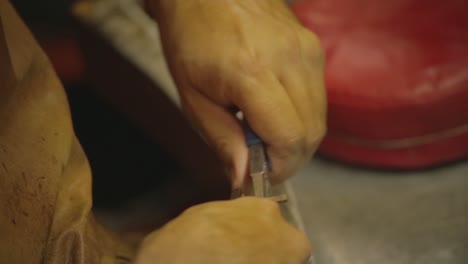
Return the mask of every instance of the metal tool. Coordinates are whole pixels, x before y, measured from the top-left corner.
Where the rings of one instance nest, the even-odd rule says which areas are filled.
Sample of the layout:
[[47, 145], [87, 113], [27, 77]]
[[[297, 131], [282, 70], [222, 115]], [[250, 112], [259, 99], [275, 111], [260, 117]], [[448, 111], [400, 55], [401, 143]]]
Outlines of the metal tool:
[[[234, 198], [239, 196], [252, 195], [258, 197], [266, 197], [276, 202], [280, 203], [279, 207], [282, 214], [288, 222], [300, 230], [305, 231], [304, 225], [300, 214], [297, 207], [297, 203], [291, 185], [287, 182], [273, 186], [271, 186], [268, 172], [270, 168], [270, 164], [265, 149], [263, 141], [255, 133], [244, 120], [244, 127], [246, 138], [246, 142], [249, 149], [249, 174], [252, 180], [252, 188], [245, 188], [232, 197]], [[311, 258], [305, 263], [314, 264], [312, 255]]]
[[252, 180], [253, 194], [258, 197], [267, 197], [269, 193], [269, 181], [267, 172], [268, 166], [264, 147], [263, 143], [259, 137], [252, 131], [248, 125], [245, 125], [246, 141], [249, 148], [249, 173]]
[[268, 171], [270, 166], [265, 150], [264, 144], [262, 140], [255, 133], [245, 121], [244, 126], [246, 138], [246, 142], [249, 148], [249, 174], [251, 178], [252, 182], [252, 189], [249, 193], [249, 190], [244, 190], [241, 195], [252, 195], [258, 197], [267, 197], [277, 202], [283, 202], [287, 201], [287, 194], [279, 194], [273, 195], [271, 189], [270, 180], [268, 176]]

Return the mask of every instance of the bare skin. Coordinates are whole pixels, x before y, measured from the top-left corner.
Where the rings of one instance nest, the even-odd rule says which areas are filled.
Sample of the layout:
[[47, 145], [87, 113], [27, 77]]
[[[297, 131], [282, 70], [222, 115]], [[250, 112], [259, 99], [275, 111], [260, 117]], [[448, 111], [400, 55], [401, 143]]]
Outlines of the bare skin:
[[251, 198], [242, 198], [232, 201], [213, 202], [200, 205], [191, 208], [161, 229], [148, 236], [143, 242], [136, 260], [136, 264], [151, 264], [158, 260], [162, 263], [184, 264], [189, 263], [197, 264], [212, 263], [243, 263], [247, 264], [268, 263], [278, 263], [287, 264], [304, 263], [310, 255], [310, 245], [305, 236], [283, 220], [277, 204], [273, 201], [249, 197]]
[[10, 263], [64, 263], [69, 260], [73, 263], [90, 263], [86, 260], [110, 256], [115, 252], [127, 258], [133, 257], [133, 250], [95, 224], [91, 214], [91, 174], [88, 162], [74, 134], [67, 99], [62, 86], [46, 57], [25, 26], [7, 1], [0, 1], [0, 17], [1, 21], [0, 42], [0, 136], [0, 228], [1, 262]]
[[[63, 88], [45, 55], [7, 0], [0, 0], [0, 245], [0, 261], [7, 263], [125, 263], [138, 256], [136, 263], [145, 264], [162, 260], [166, 263], [193, 263], [194, 258], [202, 263], [241, 263], [302, 263], [310, 253], [309, 243], [303, 234], [288, 225], [280, 215], [275, 204], [267, 200], [253, 198], [203, 204], [190, 209], [158, 231], [149, 235], [139, 249], [134, 249], [97, 224], [91, 215], [91, 173], [87, 159], [73, 131], [69, 108]], [[206, 60], [197, 55], [203, 42], [195, 36], [201, 25], [195, 23], [185, 36], [193, 38], [193, 48], [181, 45], [172, 50], [167, 44], [186, 40], [174, 33], [179, 30], [176, 17], [185, 17], [185, 13], [174, 13], [175, 7], [161, 0], [161, 19], [167, 38], [166, 47], [172, 67], [181, 67], [189, 72], [173, 72], [182, 92], [187, 112], [233, 169], [233, 182], [241, 184], [246, 164], [246, 151], [241, 142], [239, 126], [226, 111], [232, 103], [245, 112], [249, 121], [270, 120], [269, 105], [279, 115], [271, 120], [272, 124], [261, 121], [252, 127], [269, 142], [277, 179], [284, 178], [308, 157], [323, 134], [324, 102], [323, 91], [307, 93], [306, 82], [312, 80], [305, 74], [310, 71], [319, 74], [322, 66], [304, 65], [294, 60], [302, 58], [297, 54], [286, 60], [294, 68], [282, 67], [289, 72], [280, 73], [280, 67], [272, 68], [274, 62], [266, 60], [269, 54], [285, 51], [288, 46], [266, 51], [267, 46], [262, 39], [254, 39], [254, 32], [245, 32], [245, 38], [252, 40], [252, 49], [263, 48], [258, 65], [249, 59], [239, 63], [254, 67], [255, 75], [235, 75], [235, 69], [225, 67], [232, 57], [223, 57], [221, 50], [214, 50], [213, 56], [219, 56], [223, 64], [213, 68], [215, 72], [207, 72], [197, 66], [212, 65], [215, 57], [206, 56]], [[272, 1], [265, 1], [284, 23], [294, 28], [293, 18]], [[300, 103], [305, 98], [314, 99], [318, 106], [318, 114], [306, 115], [316, 110]], [[247, 89], [248, 83], [258, 88], [260, 101], [251, 101], [257, 94]], [[222, 89], [212, 93], [198, 89], [206, 84]], [[287, 121], [290, 128], [285, 134], [276, 131], [282, 123]], [[225, 80], [241, 86], [236, 90], [226, 90], [231, 85], [223, 86]], [[295, 39], [306, 45], [313, 39], [309, 36]], [[264, 17], [264, 30], [268, 29], [267, 24], [274, 20], [270, 17]], [[229, 21], [218, 29], [232, 31]], [[201, 76], [200, 81], [190, 82], [190, 88], [187, 81], [195, 76]], [[215, 76], [223, 76], [223, 83], [215, 82]], [[236, 50], [238, 43], [233, 43], [227, 50]], [[284, 84], [290, 84], [296, 92], [290, 92]], [[219, 123], [226, 117], [225, 128]], [[275, 33], [269, 30], [263, 38]], [[278, 81], [279, 76], [285, 76], [282, 83]], [[232, 94], [236, 99], [221, 96]], [[213, 42], [222, 41], [217, 38], [208, 40]], [[281, 56], [272, 56], [282, 62]], [[314, 121], [312, 126], [305, 120]], [[316, 87], [322, 88], [320, 80]], [[271, 91], [262, 90], [272, 86]], [[260, 105], [260, 109], [255, 109], [254, 105]], [[245, 25], [237, 29], [247, 29]], [[245, 92], [250, 96], [241, 96]], [[222, 242], [226, 247], [219, 247]], [[192, 55], [196, 55], [192, 63]]]
[[318, 38], [299, 24], [297, 20], [282, 0], [264, 0], [260, 1], [240, 0], [222, 0], [218, 1], [202, 0], [191, 1], [181, 0], [150, 1], [150, 8], [156, 16], [159, 24], [166, 56], [179, 91], [185, 113], [223, 160], [230, 172], [234, 187], [240, 187], [244, 181], [247, 168], [247, 152], [242, 126], [232, 113], [233, 109], [242, 111], [253, 130], [265, 141], [272, 166], [271, 177], [274, 181], [279, 182], [289, 177], [309, 159], [325, 134], [326, 102], [323, 78], [323, 55]]

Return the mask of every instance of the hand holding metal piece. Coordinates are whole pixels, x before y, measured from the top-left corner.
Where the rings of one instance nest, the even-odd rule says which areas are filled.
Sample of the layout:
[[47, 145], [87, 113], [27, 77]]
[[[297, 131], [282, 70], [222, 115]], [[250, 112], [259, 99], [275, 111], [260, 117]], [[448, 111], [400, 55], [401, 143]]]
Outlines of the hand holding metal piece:
[[[272, 199], [277, 202], [283, 202], [287, 201], [287, 196], [284, 194], [272, 196], [270, 188], [270, 183], [268, 175], [269, 163], [266, 154], [263, 142], [251, 129], [245, 121], [245, 126], [246, 142], [249, 148], [249, 173], [252, 180], [253, 193], [249, 195], [252, 195], [258, 197], [267, 197]], [[243, 189], [241, 196], [248, 195], [250, 194]]]
[[[237, 198], [243, 196], [248, 196], [265, 197], [281, 204], [279, 206], [282, 214], [288, 222], [300, 230], [305, 231], [304, 226], [299, 212], [297, 208], [297, 203], [291, 185], [287, 182], [271, 187], [268, 175], [270, 164], [265, 151], [264, 143], [253, 131], [244, 120], [244, 127], [246, 138], [246, 142], [249, 149], [249, 174], [252, 180], [252, 186], [248, 185], [241, 190], [237, 190], [232, 194], [232, 198]], [[306, 262], [312, 264], [313, 262], [313, 256]]]
[[268, 185], [267, 187], [268, 180], [267, 169], [268, 171], [268, 166], [264, 148], [263, 143], [257, 135], [246, 124], [246, 141], [249, 148], [249, 173], [252, 180], [253, 192], [254, 196], [261, 197], [266, 197], [268, 192]]

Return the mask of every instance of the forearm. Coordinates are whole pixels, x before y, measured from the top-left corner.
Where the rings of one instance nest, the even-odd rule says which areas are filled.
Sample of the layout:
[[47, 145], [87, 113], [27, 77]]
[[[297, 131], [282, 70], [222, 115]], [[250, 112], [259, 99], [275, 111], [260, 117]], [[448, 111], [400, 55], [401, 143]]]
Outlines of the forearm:
[[[20, 78], [27, 70], [27, 69], [36, 56], [42, 53], [40, 47], [26, 26], [16, 13], [11, 5], [8, 1], [0, 1], [0, 18], [2, 27], [1, 32], [3, 35], [0, 41], [5, 42], [0, 46], [3, 51], [0, 51], [2, 55], [1, 60], [3, 66], [7, 63], [5, 59], [8, 58], [8, 62], [12, 68], [16, 77]], [[4, 58], [3, 54], [9, 54]]]
[[263, 0], [259, 1], [245, 0], [179, 0], [147, 0], [147, 5], [151, 13], [156, 20], [161, 23], [162, 22], [174, 14], [176, 9], [183, 8], [188, 8], [191, 6], [210, 6], [215, 8], [213, 11], [223, 12], [223, 9], [217, 10], [215, 6], [229, 6], [236, 5], [240, 6], [244, 8], [268, 8], [273, 10], [276, 9], [284, 9], [285, 7], [284, 3], [290, 4], [295, 0]]
[[16, 13], [11, 5], [8, 1], [0, 1], [0, 88], [0, 98], [5, 98], [8, 91], [17, 85], [17, 83], [22, 81], [28, 73], [33, 65], [40, 63], [51, 68], [51, 66], [48, 62], [45, 55], [31, 33]]

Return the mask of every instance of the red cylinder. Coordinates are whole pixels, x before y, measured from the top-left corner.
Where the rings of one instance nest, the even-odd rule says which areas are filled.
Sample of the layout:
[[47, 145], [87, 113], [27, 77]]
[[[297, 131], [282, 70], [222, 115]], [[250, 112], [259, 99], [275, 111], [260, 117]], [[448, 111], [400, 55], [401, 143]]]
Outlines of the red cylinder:
[[396, 0], [392, 1], [358, 0], [298, 0], [292, 8], [303, 24], [318, 35], [326, 52], [326, 84], [329, 103], [328, 122], [329, 132], [320, 149], [322, 154], [341, 160], [364, 165], [404, 169], [426, 167], [466, 157], [468, 153], [468, 1], [462, 0], [437, 1], [433, 0]]

